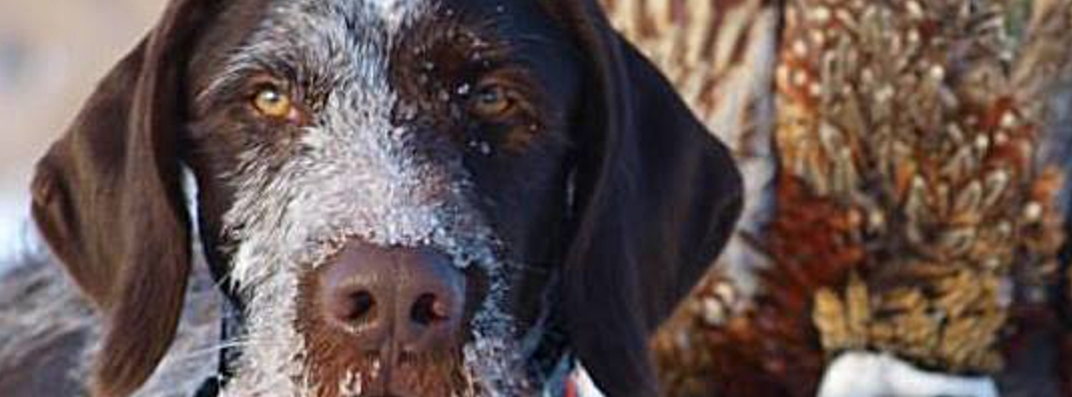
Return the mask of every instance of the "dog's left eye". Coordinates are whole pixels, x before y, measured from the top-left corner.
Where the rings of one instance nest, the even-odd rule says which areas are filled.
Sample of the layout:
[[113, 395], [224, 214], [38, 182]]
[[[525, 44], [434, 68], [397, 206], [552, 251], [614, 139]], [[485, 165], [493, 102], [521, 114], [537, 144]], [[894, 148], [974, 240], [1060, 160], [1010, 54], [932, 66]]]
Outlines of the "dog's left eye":
[[499, 119], [510, 115], [514, 109], [516, 102], [510, 90], [501, 84], [493, 83], [486, 83], [479, 86], [471, 100], [471, 110], [476, 116], [487, 119]]

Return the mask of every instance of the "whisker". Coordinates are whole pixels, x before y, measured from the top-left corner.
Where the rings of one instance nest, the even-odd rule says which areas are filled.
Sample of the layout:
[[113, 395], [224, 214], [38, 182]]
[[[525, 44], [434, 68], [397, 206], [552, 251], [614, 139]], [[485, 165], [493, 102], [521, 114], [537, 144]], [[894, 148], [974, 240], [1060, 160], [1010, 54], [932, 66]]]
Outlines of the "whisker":
[[221, 278], [214, 283], [215, 287], [220, 289], [229, 288], [231, 287], [230, 283], [231, 283], [233, 278], [232, 274], [229, 272], [220, 277]]
[[266, 343], [247, 341], [236, 341], [234, 342], [224, 343], [184, 353], [184, 354], [169, 358], [173, 362], [180, 362], [191, 361], [195, 359], [199, 359], [205, 356], [217, 353], [225, 349], [239, 347], [262, 346]]
[[181, 355], [175, 356], [170, 359], [175, 362], [182, 362], [200, 358], [206, 355], [213, 354], [228, 348], [242, 348], [266, 346], [271, 347], [279, 344], [275, 341], [269, 340], [257, 340], [249, 336], [235, 337], [228, 341], [224, 341], [215, 345], [185, 353]]

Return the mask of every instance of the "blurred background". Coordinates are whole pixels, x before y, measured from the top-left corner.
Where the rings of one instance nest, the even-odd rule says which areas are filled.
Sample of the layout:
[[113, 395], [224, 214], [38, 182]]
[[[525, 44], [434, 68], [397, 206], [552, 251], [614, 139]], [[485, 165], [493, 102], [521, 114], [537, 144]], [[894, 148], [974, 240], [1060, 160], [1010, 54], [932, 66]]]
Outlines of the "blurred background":
[[12, 255], [25, 246], [27, 229], [28, 185], [34, 162], [71, 121], [83, 100], [90, 94], [94, 85], [121, 56], [131, 49], [159, 14], [163, 5], [162, 0], [0, 0], [0, 258]]

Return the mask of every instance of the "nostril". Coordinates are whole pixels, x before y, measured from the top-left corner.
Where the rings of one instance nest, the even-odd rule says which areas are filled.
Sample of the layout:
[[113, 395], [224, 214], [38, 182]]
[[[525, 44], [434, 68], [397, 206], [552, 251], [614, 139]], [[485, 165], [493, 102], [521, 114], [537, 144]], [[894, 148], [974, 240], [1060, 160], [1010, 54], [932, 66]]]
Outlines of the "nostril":
[[411, 320], [418, 324], [426, 326], [447, 320], [449, 317], [448, 309], [445, 303], [435, 295], [430, 293], [427, 293], [420, 296], [411, 308]]
[[353, 324], [362, 322], [372, 315], [376, 307], [376, 301], [370, 292], [366, 291], [357, 291], [340, 297], [336, 302], [335, 313], [337, 319], [346, 323]]

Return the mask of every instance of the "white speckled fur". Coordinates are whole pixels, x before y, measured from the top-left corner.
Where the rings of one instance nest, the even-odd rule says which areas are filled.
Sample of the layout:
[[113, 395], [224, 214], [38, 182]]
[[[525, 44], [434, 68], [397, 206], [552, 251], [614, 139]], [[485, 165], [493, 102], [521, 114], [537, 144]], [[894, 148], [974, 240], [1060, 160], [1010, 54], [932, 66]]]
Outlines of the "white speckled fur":
[[303, 150], [288, 150], [285, 158], [265, 148], [254, 148], [241, 156], [241, 164], [224, 179], [235, 185], [236, 201], [224, 217], [225, 230], [235, 242], [232, 277], [248, 301], [248, 342], [235, 378], [224, 392], [224, 396], [303, 396], [320, 385], [307, 385], [308, 375], [302, 364], [304, 347], [296, 326], [299, 277], [334, 253], [344, 239], [356, 238], [386, 246], [432, 246], [451, 256], [460, 268], [474, 263], [489, 275], [490, 292], [472, 324], [473, 342], [464, 348], [468, 376], [490, 394], [508, 393], [521, 378], [514, 365], [519, 343], [513, 340], [513, 320], [499, 307], [509, 292], [504, 266], [495, 255], [496, 237], [470, 202], [469, 176], [458, 158], [415, 151], [410, 131], [391, 122], [391, 112], [399, 100], [388, 83], [388, 53], [409, 21], [419, 19], [435, 6], [423, 0], [303, 1], [279, 1], [246, 48], [238, 52], [221, 80], [211, 90], [260, 66], [265, 59], [286, 59], [301, 68], [297, 72], [329, 80], [331, 91], [326, 104], [297, 143]]

